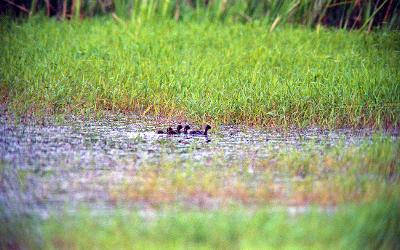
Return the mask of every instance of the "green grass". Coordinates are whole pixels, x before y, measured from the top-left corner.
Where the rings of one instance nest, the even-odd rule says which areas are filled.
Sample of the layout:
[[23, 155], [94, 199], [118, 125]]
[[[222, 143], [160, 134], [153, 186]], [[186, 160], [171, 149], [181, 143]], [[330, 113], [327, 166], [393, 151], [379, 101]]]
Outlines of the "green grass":
[[[288, 215], [283, 209], [273, 209], [269, 207], [252, 212], [239, 208], [215, 211], [189, 210], [185, 209], [169, 210], [159, 213], [154, 218], [142, 217], [138, 212], [114, 211], [110, 213], [92, 215], [89, 210], [83, 209], [73, 214], [55, 215], [45, 220], [38, 221], [26, 220], [25, 229], [32, 227], [32, 234], [28, 238], [18, 242], [17, 236], [20, 231], [14, 231], [14, 234], [7, 234], [0, 243], [4, 243], [7, 238], [9, 246], [13, 243], [17, 245], [31, 249], [106, 249], [185, 249], [189, 248], [200, 249], [307, 249], [398, 249], [400, 245], [398, 237], [400, 225], [399, 201], [398, 197], [393, 200], [382, 199], [369, 203], [365, 203], [357, 206], [352, 204], [340, 207], [333, 215], [314, 208], [304, 214], [293, 217]], [[10, 224], [2, 224], [2, 228], [7, 228]]]
[[87, 20], [80, 22], [58, 22], [37, 17], [30, 21], [18, 22], [3, 20], [0, 26], [0, 85], [0, 91], [3, 101], [8, 103], [10, 110], [22, 114], [98, 113], [106, 109], [121, 111], [131, 110], [139, 113], [186, 118], [195, 121], [206, 121], [218, 123], [242, 123], [267, 126], [303, 126], [341, 127], [348, 126], [391, 127], [399, 125], [400, 109], [399, 69], [398, 62], [400, 58], [398, 41], [400, 37], [398, 32], [378, 32], [369, 34], [339, 30], [334, 31], [321, 28], [319, 32], [306, 28], [289, 26], [279, 27], [271, 33], [269, 27], [259, 22], [253, 22], [248, 24], [199, 21], [175, 22], [171, 20], [141, 19], [130, 22], [116, 22], [107, 18]]
[[284, 212], [273, 212], [267, 209], [252, 213], [241, 209], [235, 210], [207, 212], [201, 211], [189, 211], [168, 212], [161, 214], [159, 218], [147, 222], [133, 213], [129, 216], [112, 215], [104, 218], [100, 221], [86, 213], [49, 220], [45, 224], [45, 243], [50, 248], [66, 248], [75, 247], [82, 249], [97, 247], [103, 249], [127, 248], [184, 249], [190, 248], [245, 249], [275, 248], [294, 249], [326, 248], [333, 249], [341, 248], [352, 249], [395, 249], [400, 247], [398, 237], [400, 225], [400, 212], [399, 202], [394, 200], [388, 201], [383, 200], [378, 202], [356, 206], [347, 206], [342, 208], [333, 216], [316, 210], [294, 218], [289, 216]]
[[[99, 114], [106, 110], [125, 111], [215, 123], [241, 123], [264, 126], [377, 127], [399, 127], [400, 108], [399, 33], [381, 31], [368, 34], [321, 28], [317, 31], [304, 27], [283, 25], [270, 32], [270, 24], [254, 21], [244, 24], [232, 21], [212, 22], [188, 18], [178, 22], [167, 19], [136, 17], [129, 22], [100, 18], [82, 21], [60, 22], [34, 17], [28, 21], [14, 22], [3, 19], [0, 25], [0, 95], [10, 112], [20, 115], [32, 114], [38, 116], [73, 113], [90, 115]], [[135, 204], [145, 203], [155, 209], [156, 217], [143, 219], [136, 210], [93, 215], [85, 209], [73, 214], [55, 215], [45, 220], [12, 214], [7, 206], [0, 204], [0, 248], [24, 247], [28, 249], [147, 248], [238, 248], [249, 249], [270, 248], [399, 249], [400, 194], [399, 177], [399, 142], [375, 139], [360, 146], [319, 148], [314, 145], [290, 152], [276, 152], [257, 162], [250, 158], [228, 164], [220, 157], [211, 158], [207, 166], [191, 161], [162, 162], [157, 165], [144, 165], [133, 174], [130, 182], [107, 189], [115, 204], [125, 201]], [[293, 217], [287, 215], [284, 208], [289, 205], [309, 205], [316, 207], [311, 212]], [[223, 202], [217, 210], [199, 208], [203, 197]], [[331, 215], [318, 209], [333, 206], [339, 209]], [[27, 178], [33, 173], [21, 172], [20, 180]], [[276, 182], [276, 177], [283, 178], [286, 182]]]

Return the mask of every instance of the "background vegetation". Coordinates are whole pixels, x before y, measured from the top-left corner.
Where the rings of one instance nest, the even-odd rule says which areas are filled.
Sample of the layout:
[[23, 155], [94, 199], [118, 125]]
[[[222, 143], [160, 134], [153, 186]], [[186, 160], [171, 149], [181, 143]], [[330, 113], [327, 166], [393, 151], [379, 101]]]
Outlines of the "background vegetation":
[[[72, 112], [96, 113], [105, 109], [132, 111], [144, 114], [180, 117], [200, 121], [280, 126], [360, 127], [391, 128], [399, 126], [400, 109], [399, 72], [398, 67], [400, 34], [395, 30], [399, 28], [400, 2], [389, 0], [324, 1], [320, 0], [277, 1], [259, 0], [216, 0], [212, 1], [188, 0], [104, 0], [92, 1], [70, 0], [21, 0], [15, 1], [7, 0], [0, 5], [0, 12], [7, 15], [2, 17], [0, 43], [4, 49], [0, 53], [0, 94], [11, 110], [21, 114], [50, 114]], [[375, 26], [382, 29], [374, 34], [337, 32], [327, 30], [320, 25], [371, 31]], [[46, 22], [44, 16], [54, 17], [58, 20], [77, 19], [69, 23]], [[31, 17], [29, 22], [17, 23], [10, 20], [11, 16]], [[96, 16], [93, 20], [75, 21]], [[111, 14], [114, 20], [102, 16]], [[315, 32], [303, 26], [315, 27]]]
[[280, 1], [268, 0], [93, 0], [4, 0], [0, 6], [0, 13], [5, 13], [22, 16], [32, 15], [40, 10], [48, 16], [55, 16], [59, 19], [70, 18], [74, 17], [79, 18], [101, 15], [111, 12], [115, 13], [118, 17], [147, 19], [153, 17], [172, 18], [176, 20], [199, 19], [205, 19], [229, 21], [251, 22], [255, 20], [262, 20], [273, 24], [271, 28], [280, 23], [285, 22], [299, 23], [310, 26], [317, 26], [321, 24], [351, 29], [358, 28], [371, 30], [373, 26], [382, 26], [392, 29], [398, 29], [400, 22], [399, 14], [400, 8], [400, 2], [392, 0], [355, 0], [351, 1], [339, 0], [284, 0]]
[[[288, 127], [294, 126], [400, 128], [399, 16], [400, 2], [393, 0], [357, 0], [353, 1], [291, 0], [278, 1], [258, 0], [143, 0], [139, 1], [127, 0], [2, 0], [0, 4], [0, 98], [11, 114], [42, 116], [70, 113], [92, 115], [101, 114], [104, 110], [125, 111], [206, 122], [225, 123], [244, 123], [252, 125]], [[0, 198], [0, 248], [65, 249], [150, 247], [159, 248], [257, 248], [269, 246], [273, 248], [367, 248], [399, 249], [399, 143], [390, 139], [369, 141], [359, 146], [349, 147], [340, 146], [322, 149], [313, 146], [285, 154], [273, 151], [265, 160], [244, 159], [241, 163], [227, 165], [224, 159], [210, 159], [209, 167], [192, 162], [162, 162], [157, 165], [145, 165], [137, 171], [130, 182], [109, 191], [114, 202], [127, 201], [132, 204], [146, 202], [158, 208], [154, 217], [141, 216], [141, 211], [114, 211], [104, 215], [81, 211], [63, 216], [56, 214], [45, 220], [18, 214]], [[238, 206], [208, 210], [180, 208], [184, 201], [194, 203], [203, 196]], [[310, 212], [292, 217], [287, 212], [291, 205], [298, 206], [304, 204], [317, 206]], [[287, 179], [286, 183], [277, 184], [272, 181], [279, 174]], [[284, 208], [278, 211], [272, 204], [278, 204]]]
[[262, 23], [243, 24], [202, 21], [198, 22], [190, 21], [177, 24], [174, 20], [118, 21], [107, 18], [99, 18], [77, 22], [59, 22], [38, 17], [26, 22], [3, 21], [1, 27], [0, 75], [2, 95], [10, 110], [22, 114], [97, 113], [103, 110], [128, 111], [170, 117], [179, 117], [199, 122], [236, 123], [270, 126], [306, 126], [317, 125], [323, 127], [366, 127], [385, 128], [398, 127], [400, 116], [399, 62], [400, 58], [399, 47], [400, 34], [396, 32], [380, 32], [368, 34], [356, 32], [334, 31], [321, 28], [318, 33], [307, 28], [289, 26], [269, 32], [268, 27]]

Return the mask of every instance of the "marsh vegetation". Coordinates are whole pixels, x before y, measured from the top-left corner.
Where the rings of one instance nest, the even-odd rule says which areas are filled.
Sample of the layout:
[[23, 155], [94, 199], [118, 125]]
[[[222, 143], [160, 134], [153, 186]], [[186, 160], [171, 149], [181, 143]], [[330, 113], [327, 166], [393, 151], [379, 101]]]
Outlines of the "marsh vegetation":
[[[397, 1], [168, 1], [62, 1], [20, 0], [0, 2], [0, 19], [0, 248], [24, 249], [153, 248], [232, 248], [249, 249], [270, 248], [305, 249], [310, 248], [399, 249], [400, 146], [398, 137], [400, 121], [399, 8]], [[187, 135], [162, 135], [155, 131], [178, 125], [190, 124], [195, 130], [203, 124], [213, 125], [207, 138]]]
[[155, 20], [123, 26], [108, 19], [101, 19], [62, 23], [40, 19], [22, 24], [7, 22], [2, 25], [0, 68], [2, 79], [2, 91], [11, 110], [23, 114], [49, 115], [73, 112], [93, 114], [106, 109], [117, 111], [132, 111], [148, 115], [184, 118], [198, 122], [229, 123], [286, 127], [293, 126], [304, 127], [314, 125], [321, 127], [363, 127], [386, 128], [398, 127], [400, 107], [398, 82], [399, 34], [395, 32], [365, 34], [356, 32], [321, 30], [317, 32], [301, 27], [289, 27], [270, 33], [263, 24], [230, 24], [203, 22], [176, 23], [168, 20], [161, 22]]

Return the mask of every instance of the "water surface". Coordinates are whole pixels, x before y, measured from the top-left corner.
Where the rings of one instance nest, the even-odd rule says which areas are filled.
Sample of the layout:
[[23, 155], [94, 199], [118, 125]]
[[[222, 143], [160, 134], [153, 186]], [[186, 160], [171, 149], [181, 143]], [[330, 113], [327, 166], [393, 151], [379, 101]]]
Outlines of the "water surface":
[[[241, 126], [222, 126], [212, 129], [208, 137], [196, 137], [184, 135], [173, 136], [157, 134], [155, 131], [173, 124], [154, 118], [131, 115], [109, 114], [100, 119], [94, 120], [82, 119], [78, 117], [68, 117], [60, 126], [49, 122], [45, 125], [31, 124], [13, 124], [8, 121], [4, 112], [0, 117], [0, 160], [5, 164], [1, 183], [0, 198], [3, 203], [23, 209], [44, 211], [62, 208], [66, 205], [79, 206], [83, 204], [94, 204], [98, 207], [107, 207], [115, 205], [109, 197], [109, 190], [128, 182], [136, 170], [147, 164], [160, 164], [172, 161], [178, 165], [185, 162], [207, 165], [212, 165], [215, 158], [225, 161], [227, 165], [231, 162], [249, 164], [248, 159], [260, 160], [280, 151], [300, 150], [311, 144], [323, 150], [336, 144], [353, 145], [370, 140], [374, 133], [370, 130], [339, 130], [331, 131], [315, 128], [304, 130], [293, 130], [283, 131], [252, 128]], [[201, 127], [191, 124], [192, 127]]]

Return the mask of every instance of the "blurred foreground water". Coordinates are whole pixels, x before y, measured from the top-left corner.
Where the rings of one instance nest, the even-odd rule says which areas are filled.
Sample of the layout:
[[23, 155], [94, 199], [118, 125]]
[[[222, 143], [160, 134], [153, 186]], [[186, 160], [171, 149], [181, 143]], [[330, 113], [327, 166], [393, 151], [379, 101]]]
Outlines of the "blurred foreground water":
[[[330, 131], [316, 128], [301, 130], [294, 129], [285, 131], [260, 129], [241, 126], [222, 126], [212, 129], [208, 137], [195, 137], [184, 135], [171, 136], [157, 134], [155, 130], [177, 125], [150, 117], [142, 118], [132, 115], [108, 114], [101, 119], [89, 120], [71, 116], [59, 125], [49, 122], [44, 125], [38, 125], [34, 123], [11, 123], [3, 112], [0, 116], [0, 159], [2, 163], [2, 173], [0, 185], [0, 202], [11, 210], [46, 215], [48, 211], [85, 205], [101, 208], [111, 208], [116, 207], [115, 201], [110, 197], [110, 190], [127, 183], [135, 176], [135, 171], [146, 165], [153, 164], [162, 168], [164, 163], [175, 164], [178, 172], [180, 165], [188, 164], [213, 165], [216, 161], [246, 165], [246, 170], [252, 174], [250, 165], [271, 155], [311, 147], [321, 150], [340, 144], [344, 147], [366, 142], [376, 135], [373, 130], [366, 129], [360, 130], [343, 129]], [[139, 205], [128, 201], [123, 205], [134, 206]], [[200, 126], [190, 125], [195, 128]]]

